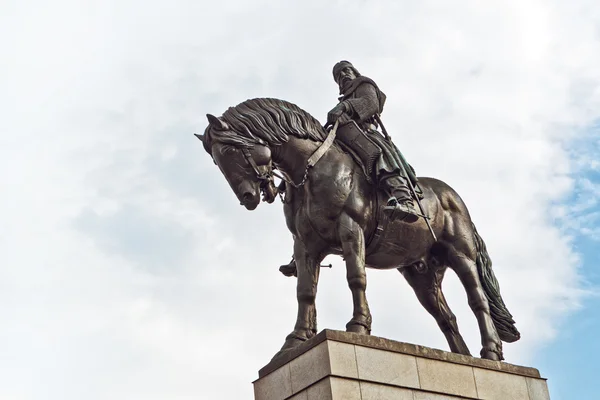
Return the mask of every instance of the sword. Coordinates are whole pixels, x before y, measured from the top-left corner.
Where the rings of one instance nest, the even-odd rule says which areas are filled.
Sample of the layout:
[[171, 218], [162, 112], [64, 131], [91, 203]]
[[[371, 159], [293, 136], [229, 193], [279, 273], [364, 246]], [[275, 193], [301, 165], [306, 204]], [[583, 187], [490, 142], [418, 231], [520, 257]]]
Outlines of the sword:
[[[426, 214], [411, 181], [410, 177], [407, 172], [403, 162], [401, 162], [400, 165], [406, 177], [408, 184], [410, 190], [418, 205], [422, 215], [419, 216], [423, 217], [429, 229], [429, 230], [433, 237], [434, 241], [438, 241], [437, 240], [436, 236], [431, 226], [429, 221], [430, 217]], [[375, 114], [374, 116], [376, 120], [381, 127], [384, 134], [387, 140], [391, 140], [389, 135], [378, 114]]]

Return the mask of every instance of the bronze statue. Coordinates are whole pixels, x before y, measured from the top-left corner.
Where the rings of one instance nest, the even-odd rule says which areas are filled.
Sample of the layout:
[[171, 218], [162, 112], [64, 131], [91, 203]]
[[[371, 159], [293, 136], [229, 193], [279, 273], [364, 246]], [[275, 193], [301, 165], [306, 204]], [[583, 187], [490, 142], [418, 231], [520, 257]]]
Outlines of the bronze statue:
[[[385, 160], [373, 159], [380, 181], [374, 181], [348, 145], [336, 139], [337, 129], [357, 123], [350, 118], [357, 117], [360, 124], [373, 123], [368, 118], [364, 120], [357, 102], [343, 103], [337, 109], [354, 110], [346, 118], [333, 109], [329, 121], [335, 125], [328, 131], [312, 116], [294, 104], [279, 99], [259, 98], [245, 101], [225, 111], [220, 118], [207, 114], [209, 124], [203, 135], [197, 135], [223, 174], [242, 205], [251, 210], [255, 209], [262, 199], [272, 203], [278, 191], [273, 182], [273, 175], [278, 174], [285, 182], [282, 195], [286, 223], [294, 238], [293, 252], [297, 277], [298, 314], [294, 330], [287, 336], [279, 354], [300, 344], [317, 333], [315, 300], [321, 261], [329, 254], [343, 255], [347, 270], [347, 281], [353, 297], [353, 316], [346, 326], [347, 331], [365, 334], [371, 333], [371, 316], [366, 296], [366, 267], [378, 269], [398, 269], [411, 285], [424, 308], [434, 317], [445, 336], [452, 352], [471, 355], [459, 331], [455, 317], [447, 304], [440, 286], [448, 266], [457, 273], [467, 293], [469, 304], [478, 320], [482, 344], [481, 357], [493, 360], [503, 360], [502, 341], [513, 342], [521, 338], [511, 315], [504, 304], [486, 247], [470, 218], [466, 205], [452, 188], [440, 180], [422, 177], [418, 179], [422, 211], [418, 220], [393, 219], [383, 210], [390, 205], [389, 190], [400, 201], [406, 198], [401, 185], [389, 184], [387, 193], [380, 188], [379, 182], [398, 170], [389, 159], [399, 162], [395, 154], [385, 155]], [[338, 79], [344, 87], [345, 80], [340, 72]], [[387, 143], [391, 154], [395, 149]]]

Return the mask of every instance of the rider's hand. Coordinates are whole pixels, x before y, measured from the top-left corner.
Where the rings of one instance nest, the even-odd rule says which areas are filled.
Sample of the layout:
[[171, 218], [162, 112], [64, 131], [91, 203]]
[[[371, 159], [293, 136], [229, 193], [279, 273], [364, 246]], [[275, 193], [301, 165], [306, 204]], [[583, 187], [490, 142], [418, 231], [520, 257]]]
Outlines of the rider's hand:
[[345, 103], [344, 102], [340, 102], [330, 111], [329, 112], [327, 116], [327, 123], [333, 125], [337, 119], [341, 117], [343, 115], [348, 111]]
[[343, 113], [338, 120], [340, 124], [341, 125], [351, 120], [351, 116], [346, 113]]

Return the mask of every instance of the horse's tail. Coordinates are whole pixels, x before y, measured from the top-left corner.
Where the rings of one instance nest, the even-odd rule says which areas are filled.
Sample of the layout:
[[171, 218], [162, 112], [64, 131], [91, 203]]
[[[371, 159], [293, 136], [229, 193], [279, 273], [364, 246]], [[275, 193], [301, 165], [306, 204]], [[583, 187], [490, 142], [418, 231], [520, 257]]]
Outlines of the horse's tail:
[[515, 325], [515, 321], [505, 305], [500, 293], [499, 284], [492, 269], [492, 262], [487, 252], [486, 246], [483, 240], [479, 235], [473, 223], [472, 228], [473, 230], [477, 253], [476, 263], [479, 276], [481, 283], [489, 304], [491, 317], [502, 341], [510, 343], [520, 339], [520, 334]]

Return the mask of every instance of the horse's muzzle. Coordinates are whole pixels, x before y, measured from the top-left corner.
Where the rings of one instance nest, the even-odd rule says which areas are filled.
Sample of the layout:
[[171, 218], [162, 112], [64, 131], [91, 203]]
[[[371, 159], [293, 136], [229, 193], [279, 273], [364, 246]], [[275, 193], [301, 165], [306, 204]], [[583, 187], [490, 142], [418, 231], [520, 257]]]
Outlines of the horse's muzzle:
[[240, 204], [244, 206], [249, 210], [253, 210], [257, 208], [257, 207], [260, 202], [260, 197], [250, 192], [244, 192], [241, 197], [241, 199]]

